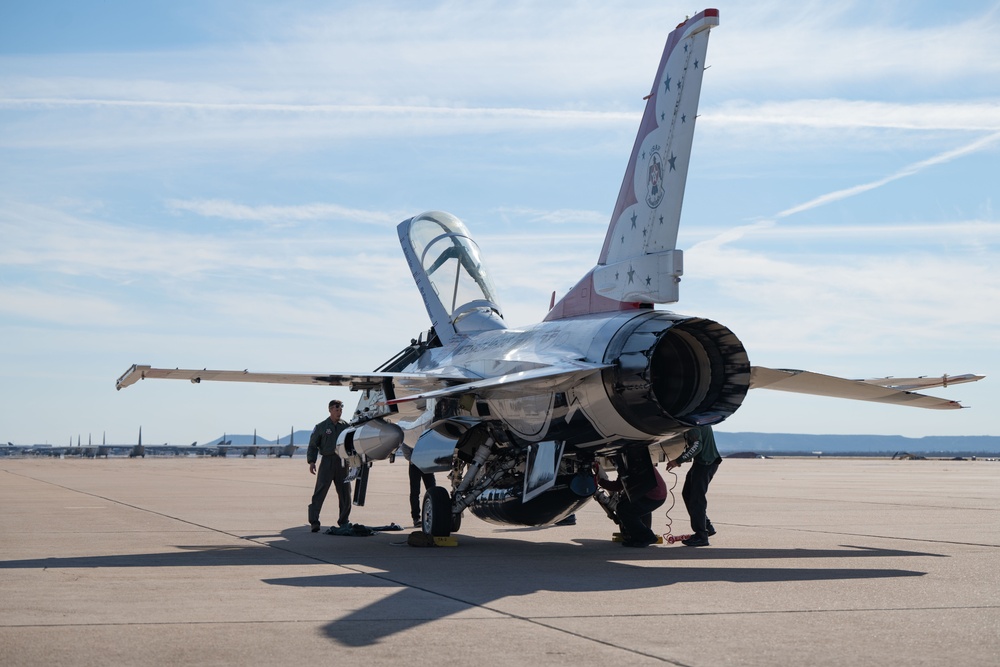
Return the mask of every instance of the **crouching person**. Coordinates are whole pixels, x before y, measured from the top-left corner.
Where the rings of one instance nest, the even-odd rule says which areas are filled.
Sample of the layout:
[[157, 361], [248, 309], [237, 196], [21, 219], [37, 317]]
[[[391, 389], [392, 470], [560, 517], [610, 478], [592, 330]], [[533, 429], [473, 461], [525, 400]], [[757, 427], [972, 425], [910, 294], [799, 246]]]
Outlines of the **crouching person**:
[[599, 476], [598, 484], [603, 488], [620, 496], [615, 511], [622, 534], [622, 546], [627, 547], [644, 547], [658, 542], [658, 537], [652, 530], [652, 512], [664, 504], [667, 494], [666, 484], [652, 463], [647, 450], [643, 448], [636, 452], [629, 451], [618, 463], [618, 479], [612, 480]]

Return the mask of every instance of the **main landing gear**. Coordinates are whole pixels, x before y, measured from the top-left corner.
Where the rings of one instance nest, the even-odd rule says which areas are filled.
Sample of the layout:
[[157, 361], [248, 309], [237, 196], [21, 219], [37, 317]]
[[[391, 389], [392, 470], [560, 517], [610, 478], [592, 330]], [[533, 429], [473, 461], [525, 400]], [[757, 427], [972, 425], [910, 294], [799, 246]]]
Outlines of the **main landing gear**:
[[423, 532], [434, 537], [446, 537], [459, 530], [461, 523], [461, 514], [453, 514], [451, 498], [447, 489], [441, 486], [436, 486], [428, 489], [424, 497], [421, 516], [421, 526]]

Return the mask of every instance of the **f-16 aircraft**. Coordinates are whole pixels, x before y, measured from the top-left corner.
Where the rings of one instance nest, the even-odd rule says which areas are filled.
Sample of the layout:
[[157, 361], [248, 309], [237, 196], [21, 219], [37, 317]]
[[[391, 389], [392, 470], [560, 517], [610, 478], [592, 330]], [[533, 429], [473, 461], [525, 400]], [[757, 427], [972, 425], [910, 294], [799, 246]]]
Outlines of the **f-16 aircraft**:
[[348, 386], [362, 395], [349, 427], [341, 436], [337, 452], [351, 464], [367, 470], [371, 461], [389, 458], [403, 442], [414, 448], [411, 460], [424, 472], [446, 472], [451, 483], [430, 489], [423, 502], [422, 530], [438, 537], [459, 530], [464, 511], [492, 523], [536, 526], [556, 523], [599, 495], [594, 482], [593, 464], [616, 468], [626, 490], [640, 486], [690, 426], [719, 424], [739, 409], [749, 388], [762, 388], [935, 409], [960, 409], [959, 403], [910, 391], [982, 379], [974, 375], [917, 378], [853, 380], [804, 371], [753, 367], [739, 337], [720, 322], [654, 308], [678, 300], [684, 257], [676, 242], [710, 31], [719, 24], [719, 10], [707, 9], [678, 25], [669, 35], [655, 75], [611, 220], [595, 266], [533, 326], [508, 328], [479, 248], [464, 223], [441, 210], [421, 213], [398, 224], [398, 239], [433, 326], [373, 372], [304, 374], [168, 369], [135, 364], [116, 381], [119, 390], [147, 378]]

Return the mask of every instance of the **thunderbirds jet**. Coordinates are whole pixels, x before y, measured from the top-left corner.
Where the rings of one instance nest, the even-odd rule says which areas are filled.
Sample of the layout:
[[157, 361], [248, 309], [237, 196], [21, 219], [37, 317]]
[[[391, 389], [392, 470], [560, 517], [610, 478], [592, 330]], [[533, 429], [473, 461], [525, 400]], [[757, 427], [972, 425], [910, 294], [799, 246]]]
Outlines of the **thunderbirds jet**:
[[595, 266], [532, 327], [508, 328], [478, 247], [463, 222], [441, 210], [422, 213], [397, 225], [399, 242], [433, 325], [374, 372], [301, 374], [169, 369], [136, 364], [117, 380], [118, 390], [146, 378], [348, 386], [362, 394], [356, 411], [337, 448], [354, 467], [390, 457], [403, 442], [413, 447], [412, 462], [425, 472], [446, 472], [451, 483], [430, 489], [423, 502], [423, 530], [438, 537], [459, 530], [464, 511], [494, 523], [537, 526], [556, 523], [599, 495], [594, 484], [593, 464], [616, 468], [628, 488], [638, 486], [690, 426], [718, 424], [738, 410], [749, 388], [763, 388], [936, 409], [961, 408], [959, 403], [910, 391], [982, 379], [972, 375], [854, 380], [808, 372], [752, 366], [741, 340], [721, 322], [654, 309], [654, 304], [676, 303], [684, 259], [676, 241], [710, 30], [719, 24], [719, 10], [707, 9], [677, 26], [667, 38], [605, 239]]

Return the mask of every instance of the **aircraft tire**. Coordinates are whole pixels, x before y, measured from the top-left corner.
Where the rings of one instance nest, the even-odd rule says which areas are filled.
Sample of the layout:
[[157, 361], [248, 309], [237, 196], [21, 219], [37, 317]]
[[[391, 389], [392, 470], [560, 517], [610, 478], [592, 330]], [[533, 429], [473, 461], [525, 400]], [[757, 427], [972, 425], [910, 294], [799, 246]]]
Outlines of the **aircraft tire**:
[[452, 526], [451, 499], [447, 490], [439, 485], [428, 489], [423, 499], [422, 518], [422, 528], [424, 532], [436, 537], [446, 537], [450, 535]]
[[452, 515], [451, 530], [452, 533], [459, 532], [462, 522], [462, 513]]

